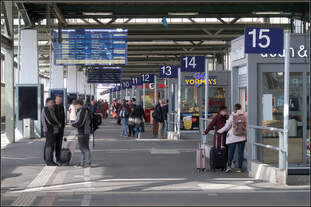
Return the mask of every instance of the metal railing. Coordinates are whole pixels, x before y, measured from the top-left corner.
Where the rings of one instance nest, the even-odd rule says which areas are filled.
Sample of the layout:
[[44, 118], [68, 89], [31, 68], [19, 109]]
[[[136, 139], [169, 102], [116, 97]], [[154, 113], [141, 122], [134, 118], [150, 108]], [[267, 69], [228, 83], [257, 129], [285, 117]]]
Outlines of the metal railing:
[[[248, 137], [248, 142], [251, 146], [252, 150], [250, 151], [252, 152], [251, 157], [252, 160], [257, 160], [257, 146], [266, 148], [278, 151], [279, 153], [278, 167], [282, 170], [287, 170], [288, 147], [288, 143], [284, 138], [284, 133], [288, 132], [287, 128], [286, 130], [278, 128], [269, 127], [252, 125], [248, 125], [249, 134]], [[275, 132], [278, 132], [279, 138], [279, 145], [278, 147], [261, 143], [256, 142], [255, 138], [257, 137], [256, 134], [256, 130], [267, 130]]]

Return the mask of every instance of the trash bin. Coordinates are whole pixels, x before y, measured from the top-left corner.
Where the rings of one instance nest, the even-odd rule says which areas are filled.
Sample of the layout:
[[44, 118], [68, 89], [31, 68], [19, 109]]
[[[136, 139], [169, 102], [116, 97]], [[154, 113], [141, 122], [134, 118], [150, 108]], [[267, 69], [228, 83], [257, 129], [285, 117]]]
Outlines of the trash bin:
[[34, 120], [30, 119], [23, 119], [23, 138], [34, 138]]

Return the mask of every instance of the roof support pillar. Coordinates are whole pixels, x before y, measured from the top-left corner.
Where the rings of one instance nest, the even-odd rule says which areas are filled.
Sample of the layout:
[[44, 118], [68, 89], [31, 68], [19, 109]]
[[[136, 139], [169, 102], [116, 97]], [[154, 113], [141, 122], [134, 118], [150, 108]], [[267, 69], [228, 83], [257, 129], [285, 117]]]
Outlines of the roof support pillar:
[[15, 105], [14, 82], [14, 46], [13, 19], [13, 15], [12, 17], [13, 9], [13, 2], [8, 1], [4, 1], [6, 2], [3, 2], [4, 10], [6, 21], [6, 30], [10, 40], [10, 44], [9, 46], [4, 48], [5, 62], [5, 102], [6, 118], [5, 122], [6, 126], [5, 132], [6, 136], [10, 142], [10, 143], [14, 143], [15, 141]]

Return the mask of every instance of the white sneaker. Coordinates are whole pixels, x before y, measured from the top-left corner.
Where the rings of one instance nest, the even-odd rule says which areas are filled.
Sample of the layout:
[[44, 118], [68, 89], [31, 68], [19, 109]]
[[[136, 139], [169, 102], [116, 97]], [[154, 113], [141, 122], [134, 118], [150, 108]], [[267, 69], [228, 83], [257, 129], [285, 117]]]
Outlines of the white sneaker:
[[227, 167], [227, 168], [225, 172], [226, 173], [232, 172], [231, 171], [231, 167]]
[[243, 173], [243, 170], [240, 168], [238, 168], [237, 172], [239, 173]]

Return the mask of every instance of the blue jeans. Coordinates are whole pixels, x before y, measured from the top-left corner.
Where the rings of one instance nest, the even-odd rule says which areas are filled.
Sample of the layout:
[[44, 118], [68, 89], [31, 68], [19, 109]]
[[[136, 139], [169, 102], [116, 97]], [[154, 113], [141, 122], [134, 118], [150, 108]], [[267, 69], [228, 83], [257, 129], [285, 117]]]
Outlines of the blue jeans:
[[126, 118], [122, 118], [121, 121], [122, 129], [121, 136], [124, 135], [124, 136], [128, 136], [127, 125], [127, 119]]
[[78, 135], [79, 149], [80, 147], [81, 155], [81, 166], [87, 166], [91, 165], [91, 153], [89, 147], [89, 134], [85, 134], [87, 135]]
[[242, 168], [243, 159], [243, 155], [244, 151], [245, 141], [241, 141], [243, 142], [240, 142], [228, 144], [229, 151], [228, 152], [228, 166], [231, 167], [232, 162], [236, 146], [237, 144], [238, 148], [238, 167], [241, 168]]
[[168, 124], [167, 120], [164, 120], [164, 130], [163, 137], [167, 137]]
[[135, 132], [136, 138], [138, 138], [138, 134], [140, 133], [140, 128], [135, 128], [137, 127], [133, 128]]

